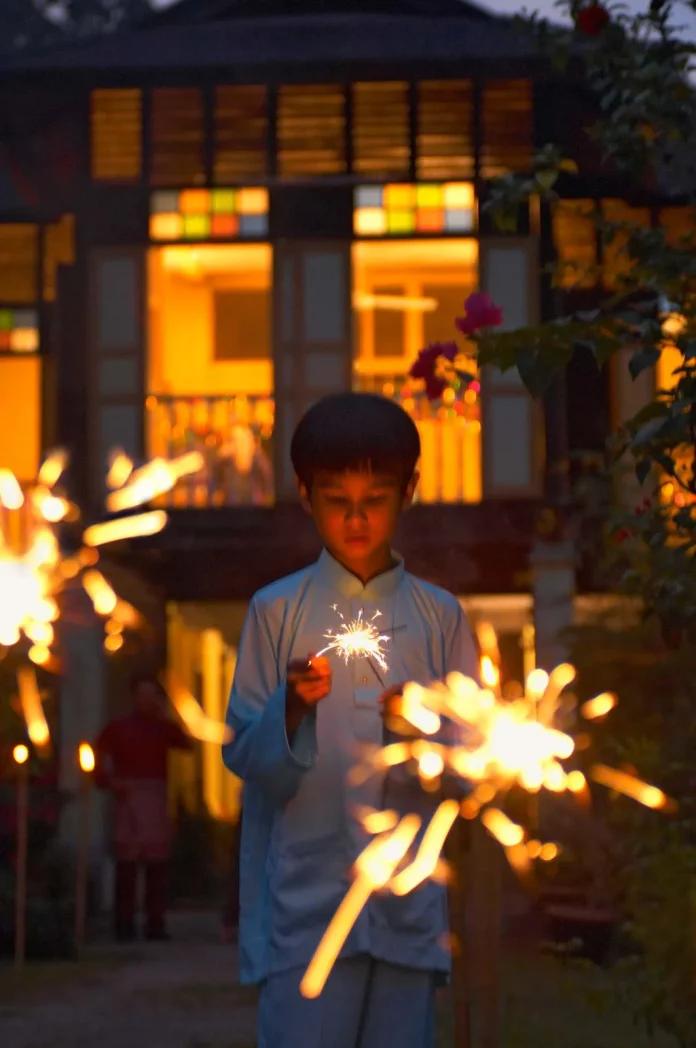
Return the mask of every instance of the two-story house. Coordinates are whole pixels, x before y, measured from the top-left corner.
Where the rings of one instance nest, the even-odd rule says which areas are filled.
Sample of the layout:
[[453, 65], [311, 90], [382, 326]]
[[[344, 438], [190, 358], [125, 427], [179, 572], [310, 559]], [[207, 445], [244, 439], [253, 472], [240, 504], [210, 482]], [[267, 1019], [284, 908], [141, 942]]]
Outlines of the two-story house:
[[[138, 460], [200, 449], [206, 462], [201, 475], [182, 481], [167, 500], [171, 520], [165, 532], [126, 551], [120, 563], [156, 603], [164, 658], [213, 716], [222, 716], [245, 606], [256, 588], [311, 561], [318, 541], [295, 499], [288, 452], [292, 429], [306, 407], [323, 394], [351, 388], [375, 390], [397, 399], [418, 423], [423, 449], [418, 503], [405, 519], [399, 545], [411, 569], [457, 593], [472, 613], [492, 620], [501, 630], [504, 658], [518, 677], [534, 662], [535, 624], [540, 651], [551, 651], [555, 630], [572, 616], [577, 574], [572, 547], [539, 541], [537, 524], [548, 477], [568, 469], [568, 449], [601, 451], [609, 417], [626, 411], [627, 387], [574, 362], [573, 377], [546, 413], [528, 397], [516, 373], [477, 375], [457, 397], [430, 405], [409, 382], [408, 368], [425, 343], [454, 338], [453, 322], [469, 292], [485, 288], [502, 308], [509, 329], [554, 315], [565, 297], [588, 302], [602, 289], [570, 272], [557, 290], [541, 272], [555, 251], [563, 262], [591, 267], [600, 249], [587, 209], [632, 210], [645, 222], [674, 221], [646, 191], [621, 202], [622, 188], [601, 173], [583, 127], [589, 115], [578, 86], [542, 64], [511, 23], [458, 0], [184, 0], [136, 29], [10, 61], [0, 72], [0, 460], [26, 481], [35, 473], [42, 448], [58, 444], [71, 449], [76, 498], [92, 510], [101, 502], [109, 452], [118, 446]], [[514, 236], [499, 233], [481, 209], [489, 179], [527, 168], [537, 146], [557, 141], [581, 164], [572, 199], [555, 208], [525, 208]], [[222, 816], [235, 810], [235, 794], [212, 747], [202, 755], [203, 794], [210, 811]], [[63, 717], [66, 738], [85, 730], [70, 711], [76, 681], [66, 678]], [[91, 717], [96, 727], [110, 703], [94, 694]]]

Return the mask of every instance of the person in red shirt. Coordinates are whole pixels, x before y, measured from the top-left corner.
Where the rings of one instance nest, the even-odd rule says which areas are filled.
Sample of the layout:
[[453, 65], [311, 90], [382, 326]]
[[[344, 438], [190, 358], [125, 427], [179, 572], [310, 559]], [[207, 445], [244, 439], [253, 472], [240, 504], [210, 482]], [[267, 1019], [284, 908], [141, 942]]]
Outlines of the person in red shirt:
[[164, 940], [169, 938], [166, 928], [166, 880], [170, 846], [170, 824], [167, 783], [169, 750], [175, 749], [191, 750], [192, 742], [180, 727], [166, 716], [167, 702], [165, 694], [157, 679], [139, 675], [131, 683], [133, 706], [130, 713], [107, 724], [95, 742], [96, 780], [99, 786], [112, 792], [115, 803], [113, 847], [116, 866], [115, 903], [115, 936], [118, 941], [132, 941], [135, 936], [136, 895], [139, 868], [144, 867], [146, 936], [149, 940]]

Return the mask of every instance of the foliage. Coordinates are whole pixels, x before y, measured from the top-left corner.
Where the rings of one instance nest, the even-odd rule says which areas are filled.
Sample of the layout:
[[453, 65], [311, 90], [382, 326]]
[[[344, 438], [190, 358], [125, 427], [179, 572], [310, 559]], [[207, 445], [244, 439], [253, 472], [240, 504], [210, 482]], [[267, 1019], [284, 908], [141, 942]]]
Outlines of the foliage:
[[[567, 365], [579, 345], [591, 349], [600, 367], [621, 350], [630, 355], [629, 370], [634, 379], [663, 359], [674, 373], [664, 389], [617, 433], [611, 449], [615, 463], [630, 463], [649, 500], [637, 518], [619, 513], [611, 529], [628, 540], [620, 555], [626, 586], [662, 618], [670, 635], [677, 636], [696, 614], [696, 549], [694, 448], [696, 444], [696, 256], [693, 232], [674, 237], [667, 228], [647, 229], [633, 222], [611, 220], [598, 209], [596, 219], [604, 249], [610, 248], [615, 272], [593, 273], [598, 286], [596, 308], [559, 316], [534, 327], [500, 334], [487, 330], [476, 337], [480, 362], [508, 369], [515, 366], [534, 397], [547, 393], [557, 371]], [[654, 199], [678, 192], [680, 202], [694, 203], [696, 149], [694, 96], [688, 79], [694, 47], [680, 37], [672, 1], [653, 3], [648, 10], [634, 15], [621, 5], [611, 5], [590, 34], [579, 17], [588, 6], [563, 0], [559, 5], [574, 21], [577, 33], [560, 32], [536, 15], [523, 21], [525, 30], [533, 33], [555, 63], [576, 72], [580, 57], [581, 80], [595, 96], [598, 118], [592, 132], [602, 152], [608, 177], [627, 179], [630, 188], [655, 193]], [[547, 215], [557, 206], [559, 178], [570, 196], [575, 175], [554, 146], [545, 147], [526, 176], [509, 175], [493, 184], [486, 208], [502, 231], [513, 229], [522, 204], [535, 196]], [[556, 284], [570, 282], [557, 261], [551, 266]], [[576, 287], [588, 273], [574, 272]]]
[[14, 50], [18, 48], [52, 46], [73, 39], [116, 29], [142, 17], [152, 9], [148, 0], [3, 0], [0, 15], [0, 26], [2, 30], [0, 53]]

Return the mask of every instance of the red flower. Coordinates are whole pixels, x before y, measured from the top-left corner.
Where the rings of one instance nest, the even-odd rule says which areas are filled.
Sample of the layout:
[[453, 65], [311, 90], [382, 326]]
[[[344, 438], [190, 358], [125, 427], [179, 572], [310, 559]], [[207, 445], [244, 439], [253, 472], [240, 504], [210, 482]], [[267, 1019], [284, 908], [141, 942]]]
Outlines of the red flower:
[[602, 32], [609, 23], [611, 19], [609, 11], [601, 4], [597, 2], [592, 2], [587, 6], [582, 8], [578, 13], [576, 17], [576, 26], [579, 31], [589, 36], [595, 36]]
[[490, 295], [486, 292], [478, 292], [469, 296], [464, 304], [465, 316], [455, 319], [455, 326], [461, 333], [468, 336], [482, 328], [489, 327], [499, 327], [503, 322], [503, 313], [501, 308], [495, 305]]
[[616, 541], [622, 544], [630, 538], [631, 534], [630, 530], [628, 528], [622, 527], [615, 532], [615, 537]]
[[452, 365], [459, 352], [455, 342], [439, 343], [429, 345], [420, 351], [418, 357], [409, 370], [409, 375], [413, 378], [424, 380], [426, 385], [426, 394], [429, 400], [439, 399], [449, 384], [447, 376], [447, 365]]

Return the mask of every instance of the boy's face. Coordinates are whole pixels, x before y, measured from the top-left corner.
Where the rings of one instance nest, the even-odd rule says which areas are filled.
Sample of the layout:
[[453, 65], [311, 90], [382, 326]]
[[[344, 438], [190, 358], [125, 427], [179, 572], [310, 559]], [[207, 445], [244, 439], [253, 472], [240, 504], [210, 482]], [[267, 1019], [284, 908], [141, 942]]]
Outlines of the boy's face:
[[410, 505], [418, 478], [416, 473], [404, 493], [398, 478], [390, 475], [367, 472], [327, 472], [316, 475], [310, 492], [299, 480], [298, 485], [303, 506], [312, 516], [325, 546], [336, 559], [364, 580], [386, 569], [391, 562], [390, 547], [401, 511]]

